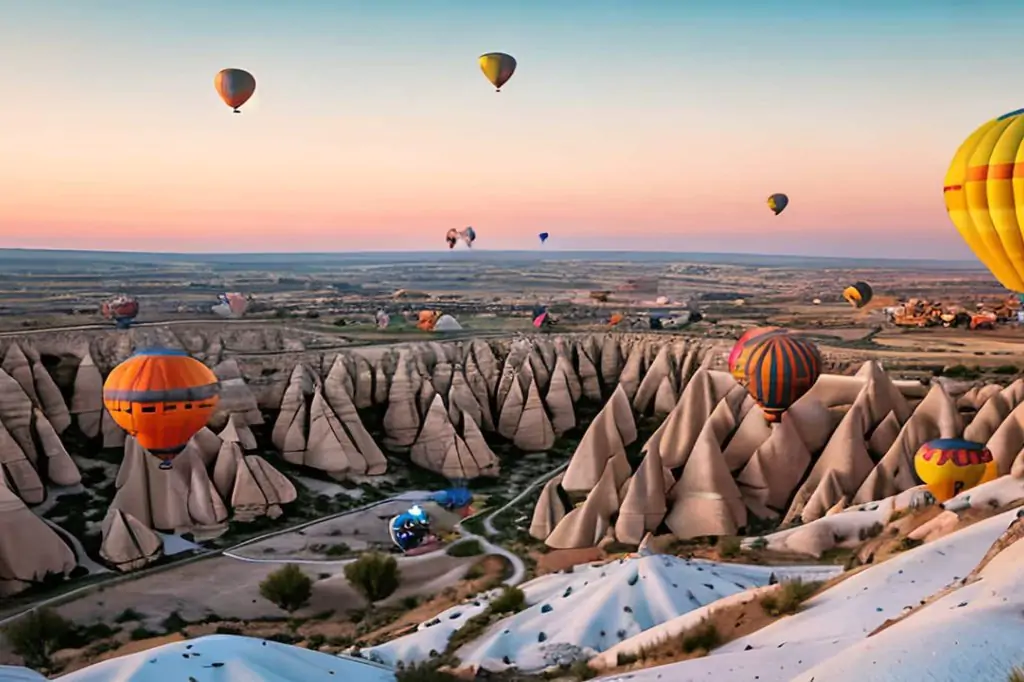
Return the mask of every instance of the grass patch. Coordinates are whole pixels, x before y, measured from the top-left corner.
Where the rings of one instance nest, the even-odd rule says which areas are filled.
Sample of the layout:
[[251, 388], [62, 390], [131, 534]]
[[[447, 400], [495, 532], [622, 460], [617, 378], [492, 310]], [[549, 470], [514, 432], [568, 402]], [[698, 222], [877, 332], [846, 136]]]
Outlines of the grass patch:
[[709, 652], [722, 643], [722, 638], [717, 628], [714, 624], [707, 621], [703, 621], [690, 630], [683, 633], [680, 637], [680, 646], [685, 653], [692, 653], [700, 651]]
[[474, 539], [471, 539], [459, 542], [450, 545], [446, 550], [446, 554], [453, 557], [465, 557], [478, 556], [484, 553], [484, 549], [478, 540]]
[[718, 553], [723, 558], [733, 558], [739, 555], [741, 548], [740, 539], [736, 537], [722, 537], [718, 543]]
[[794, 614], [798, 612], [802, 604], [808, 599], [824, 584], [817, 581], [805, 582], [799, 579], [781, 583], [781, 587], [773, 594], [765, 595], [759, 603], [767, 614], [775, 617]]

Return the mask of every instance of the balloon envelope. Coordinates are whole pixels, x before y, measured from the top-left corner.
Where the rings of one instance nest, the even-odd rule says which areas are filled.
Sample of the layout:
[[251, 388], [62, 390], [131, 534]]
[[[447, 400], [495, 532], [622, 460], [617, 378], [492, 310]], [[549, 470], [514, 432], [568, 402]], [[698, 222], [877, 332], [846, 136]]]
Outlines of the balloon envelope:
[[749, 347], [743, 355], [744, 376], [748, 392], [761, 407], [768, 422], [772, 423], [780, 421], [784, 412], [813, 386], [821, 373], [822, 359], [815, 345], [807, 339], [788, 333], [770, 333], [748, 341]]
[[777, 193], [769, 196], [767, 203], [768, 207], [773, 211], [775, 215], [779, 215], [788, 205], [789, 200], [787, 194]]
[[139, 312], [139, 306], [138, 302], [135, 298], [125, 295], [119, 295], [103, 303], [101, 307], [101, 312], [104, 317], [109, 320], [114, 320], [119, 328], [128, 328]]
[[994, 479], [998, 474], [992, 455], [984, 444], [957, 438], [931, 440], [920, 447], [914, 457], [914, 464], [917, 475], [939, 502], [944, 502], [962, 492], [988, 480]]
[[943, 189], [945, 204], [951, 220], [972, 251], [1004, 287], [1018, 293], [1024, 292], [1024, 234], [1021, 229], [1021, 219], [1024, 215], [1024, 194], [1019, 191], [1021, 175], [1016, 172], [1018, 161], [1024, 158], [1024, 109], [1019, 109], [989, 121], [973, 132], [961, 145], [955, 154], [945, 177]]
[[771, 326], [751, 328], [741, 335], [734, 345], [728, 357], [728, 367], [730, 372], [737, 381], [742, 382], [744, 379], [744, 369], [741, 359], [744, 347], [749, 340], [771, 332], [779, 332], [786, 333], [786, 330]]
[[543, 232], [538, 235], [540, 240], [542, 244], [549, 238], [549, 233], [545, 232]]
[[868, 304], [873, 299], [873, 290], [870, 285], [863, 281], [859, 281], [845, 289], [842, 294], [843, 298], [854, 307], [861, 308]]
[[249, 100], [254, 93], [256, 86], [255, 78], [248, 72], [241, 69], [230, 68], [219, 71], [214, 79], [214, 85], [222, 100], [237, 113], [239, 108]]
[[505, 53], [497, 52], [483, 54], [479, 58], [479, 64], [482, 71], [485, 76], [495, 87], [499, 91], [504, 84], [511, 78], [515, 71], [517, 66], [517, 62], [512, 56]]
[[182, 450], [192, 436], [206, 424], [219, 399], [219, 384], [217, 378], [209, 368], [183, 351], [164, 348], [139, 350], [111, 371], [103, 385], [103, 402], [114, 421], [148, 451], [168, 465], [175, 455]]

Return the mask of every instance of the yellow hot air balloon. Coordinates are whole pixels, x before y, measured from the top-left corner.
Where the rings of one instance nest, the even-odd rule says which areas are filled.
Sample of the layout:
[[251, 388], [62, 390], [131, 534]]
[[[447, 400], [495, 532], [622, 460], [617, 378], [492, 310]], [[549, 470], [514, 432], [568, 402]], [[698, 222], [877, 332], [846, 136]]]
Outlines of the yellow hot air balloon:
[[946, 175], [943, 189], [946, 206], [952, 221], [973, 252], [1004, 287], [1018, 293], [1024, 293], [1024, 170], [1024, 109], [1019, 109], [987, 122], [970, 135], [957, 151]]
[[483, 54], [479, 58], [479, 65], [486, 78], [495, 86], [497, 92], [500, 92], [501, 88], [513, 75], [517, 66], [517, 62], [512, 56], [505, 53], [497, 52]]

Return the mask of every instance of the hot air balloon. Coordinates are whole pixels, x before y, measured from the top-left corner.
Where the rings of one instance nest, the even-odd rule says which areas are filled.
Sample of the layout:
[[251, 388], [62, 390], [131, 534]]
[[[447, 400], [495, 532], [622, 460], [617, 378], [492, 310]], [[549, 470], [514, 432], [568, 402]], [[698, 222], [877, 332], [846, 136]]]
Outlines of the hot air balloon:
[[543, 232], [538, 234], [541, 244], [545, 243], [549, 237], [549, 233], [547, 232]]
[[984, 444], [956, 438], [932, 440], [919, 448], [914, 458], [915, 472], [939, 503], [944, 502], [964, 491], [998, 476], [996, 464], [991, 453]]
[[441, 314], [440, 311], [428, 310], [422, 310], [418, 315], [417, 327], [421, 330], [426, 331], [433, 331], [436, 324]]
[[1024, 195], [1014, 189], [1024, 178], [1024, 174], [1016, 173], [1016, 165], [1024, 156], [1024, 109], [1019, 109], [989, 121], [972, 133], [959, 147], [946, 174], [943, 191], [946, 207], [951, 220], [973, 252], [1003, 286], [1017, 293], [1024, 293], [1024, 238], [1018, 213], [1024, 214]]
[[139, 313], [139, 304], [135, 298], [122, 294], [115, 297], [103, 303], [101, 307], [101, 312], [104, 317], [109, 320], [114, 320], [118, 329], [126, 329], [130, 327], [132, 322]]
[[390, 323], [390, 317], [385, 310], [381, 309], [376, 312], [375, 319], [376, 324], [378, 328], [382, 330], [387, 329]]
[[217, 73], [214, 79], [215, 88], [223, 101], [236, 113], [240, 113], [239, 108], [249, 100], [254, 93], [256, 86], [255, 78], [248, 72], [240, 69], [228, 68]]
[[843, 290], [842, 295], [845, 300], [853, 306], [857, 308], [861, 308], [868, 304], [873, 298], [873, 291], [870, 285], [863, 281], [859, 281]]
[[424, 543], [431, 534], [429, 517], [421, 507], [415, 505], [408, 510], [390, 519], [389, 524], [389, 533], [394, 543], [404, 552], [417, 548]]
[[248, 307], [249, 301], [243, 294], [236, 292], [218, 294], [219, 303], [211, 308], [214, 313], [222, 317], [239, 318], [243, 316]]
[[430, 499], [446, 510], [460, 513], [460, 516], [465, 517], [472, 514], [472, 504], [474, 497], [471, 491], [464, 486], [460, 485], [459, 487], [453, 487], [434, 493]]
[[499, 52], [482, 54], [479, 58], [479, 64], [482, 71], [485, 76], [495, 87], [497, 92], [500, 92], [501, 88], [512, 76], [516, 70], [517, 62], [511, 55]]
[[161, 460], [160, 469], [169, 469], [174, 456], [182, 450], [192, 436], [206, 424], [218, 401], [219, 385], [217, 378], [209, 368], [183, 351], [164, 348], [140, 350], [113, 369], [103, 385], [103, 403], [115, 422], [148, 451]]
[[608, 323], [608, 326], [615, 326], [619, 324], [624, 320], [624, 316], [619, 313], [615, 313], [610, 316]]
[[788, 205], [789, 200], [787, 194], [777, 193], [768, 197], [767, 202], [769, 209], [773, 211], [775, 215], [779, 215]]
[[741, 352], [744, 370], [744, 378], [748, 392], [761, 407], [768, 422], [773, 423], [780, 421], [784, 412], [813, 386], [821, 372], [822, 361], [819, 351], [810, 340], [788, 333], [769, 333], [747, 341], [748, 347]]
[[738, 382], [742, 382], [744, 378], [744, 368], [741, 356], [746, 343], [752, 339], [770, 332], [776, 332], [787, 333], [786, 331], [777, 327], [768, 326], [751, 328], [741, 335], [734, 345], [728, 357], [728, 369], [733, 376]]
[[550, 326], [551, 322], [547, 307], [539, 305], [533, 308], [532, 317], [532, 322], [533, 326], [539, 329], [545, 326]]
[[462, 230], [457, 230], [453, 228], [448, 230], [445, 238], [450, 249], [454, 249], [460, 238], [470, 249], [476, 238], [476, 232], [470, 225]]

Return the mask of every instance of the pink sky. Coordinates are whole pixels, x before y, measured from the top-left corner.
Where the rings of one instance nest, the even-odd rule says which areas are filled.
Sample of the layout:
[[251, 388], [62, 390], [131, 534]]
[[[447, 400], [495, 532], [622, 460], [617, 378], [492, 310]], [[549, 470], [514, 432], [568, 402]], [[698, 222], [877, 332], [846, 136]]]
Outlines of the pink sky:
[[[389, 33], [351, 45], [327, 32], [282, 34], [273, 43], [251, 27], [192, 32], [184, 18], [171, 30], [155, 16], [131, 15], [132, 31], [80, 17], [32, 16], [23, 8], [24, 32], [0, 37], [0, 60], [33, 66], [0, 74], [0, 92], [20, 94], [0, 107], [0, 246], [191, 251], [322, 251], [438, 248], [448, 227], [476, 226], [479, 248], [534, 248], [539, 230], [553, 234], [547, 248], [606, 248], [947, 257], [970, 257], [945, 214], [940, 186], [948, 163], [961, 139], [986, 120], [1022, 104], [1002, 83], [1019, 69], [1017, 57], [978, 52], [986, 78], [971, 79], [977, 65], [950, 61], [940, 34], [890, 40], [847, 32], [831, 37], [833, 58], [820, 51], [824, 37], [800, 25], [753, 32], [742, 41], [717, 24], [675, 47], [650, 19], [620, 29], [629, 40], [611, 57], [606, 40], [574, 44], [568, 62], [558, 40], [571, 41], [572, 23], [485, 25], [455, 37], [427, 32]], [[481, 45], [519, 45], [520, 70], [500, 95], [488, 88], [474, 61]], [[244, 66], [257, 75], [257, 95], [233, 116], [213, 92], [212, 75], [223, 66]], [[773, 191], [789, 193], [791, 204], [781, 217], [772, 216], [764, 202]], [[49, 35], [49, 42], [30, 40], [32, 27]], [[409, 59], [423, 60], [408, 78]]]

